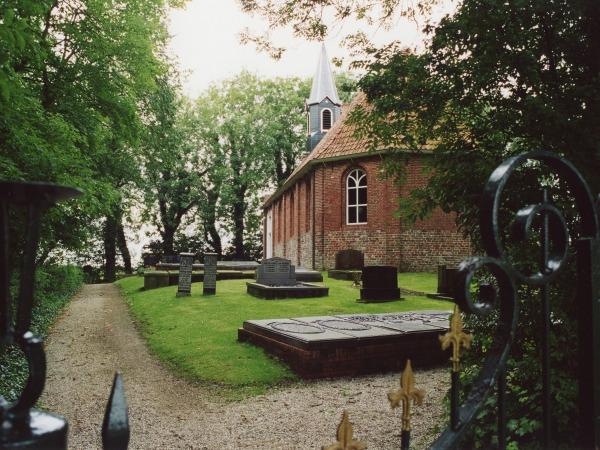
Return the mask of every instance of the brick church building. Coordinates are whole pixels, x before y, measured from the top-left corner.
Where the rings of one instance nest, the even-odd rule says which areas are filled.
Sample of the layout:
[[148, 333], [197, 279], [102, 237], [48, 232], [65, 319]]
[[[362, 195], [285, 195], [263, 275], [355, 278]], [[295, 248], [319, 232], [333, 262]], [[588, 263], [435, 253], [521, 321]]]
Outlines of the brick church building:
[[381, 154], [367, 152], [365, 143], [355, 138], [353, 126], [345, 122], [348, 113], [366, 98], [359, 93], [350, 105], [342, 105], [337, 93], [326, 52], [323, 46], [309, 98], [306, 102], [309, 152], [282, 186], [269, 196], [263, 205], [264, 216], [263, 225], [264, 254], [266, 258], [276, 256], [288, 258], [296, 265], [321, 270], [334, 268], [336, 252], [351, 249], [363, 251], [366, 265], [378, 264], [395, 265], [402, 271], [434, 270], [438, 264], [455, 265], [470, 254], [469, 244], [458, 231], [453, 216], [438, 209], [427, 219], [406, 225], [396, 214], [399, 198], [408, 195], [411, 190], [426, 185], [427, 177], [423, 170], [428, 155], [416, 154], [411, 157], [406, 168], [406, 175], [401, 185], [380, 176]]

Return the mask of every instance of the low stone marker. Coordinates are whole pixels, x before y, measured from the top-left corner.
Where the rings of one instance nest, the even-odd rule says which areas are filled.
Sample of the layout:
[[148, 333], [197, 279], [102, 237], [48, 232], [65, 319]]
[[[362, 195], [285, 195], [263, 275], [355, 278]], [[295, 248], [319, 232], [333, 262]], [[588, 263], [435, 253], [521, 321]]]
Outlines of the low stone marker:
[[438, 268], [438, 296], [448, 297], [450, 298], [454, 296], [454, 291], [458, 270], [459, 269], [453, 268], [448, 268], [444, 265], [439, 265]]
[[276, 257], [263, 260], [261, 264], [256, 271], [256, 282], [252, 283], [247, 283], [247, 293], [256, 297], [267, 299], [292, 298], [323, 297], [328, 295], [328, 288], [310, 283], [298, 281], [295, 270], [295, 266], [291, 264], [291, 261], [284, 258]]
[[361, 270], [364, 266], [364, 255], [361, 251], [352, 249], [340, 250], [336, 255], [335, 268], [339, 270]]
[[260, 284], [271, 286], [292, 286], [297, 284], [295, 272], [295, 266], [291, 265], [291, 261], [284, 258], [275, 257], [263, 260], [261, 264], [256, 271], [256, 282]]
[[328, 276], [335, 279], [352, 280], [360, 273], [364, 266], [364, 255], [362, 251], [351, 249], [337, 251], [335, 259], [335, 268], [328, 271]]
[[360, 298], [359, 302], [376, 302], [391, 301], [400, 299], [400, 291], [398, 287], [397, 268], [394, 266], [364, 266], [362, 273], [362, 288], [360, 291]]
[[217, 265], [217, 253], [204, 253], [204, 272], [203, 291], [203, 295], [216, 295], [216, 287]]
[[181, 253], [179, 256], [180, 262], [178, 282], [178, 290], [176, 296], [178, 297], [191, 295], [192, 269], [194, 254], [192, 253]]

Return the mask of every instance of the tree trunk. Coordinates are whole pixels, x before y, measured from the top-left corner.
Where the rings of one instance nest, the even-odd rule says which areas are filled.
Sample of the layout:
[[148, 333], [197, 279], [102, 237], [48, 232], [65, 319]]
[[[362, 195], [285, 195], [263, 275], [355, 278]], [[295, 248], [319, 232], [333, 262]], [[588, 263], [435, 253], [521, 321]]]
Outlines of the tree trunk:
[[124, 269], [126, 274], [132, 274], [132, 269], [131, 258], [130, 253], [128, 249], [122, 221], [122, 217], [117, 226], [117, 244], [124, 263]]
[[207, 191], [207, 197], [206, 208], [201, 211], [204, 230], [204, 237], [207, 244], [211, 247], [212, 251], [220, 256], [222, 255], [222, 244], [220, 236], [216, 228], [216, 214], [217, 202], [219, 198], [220, 187], [220, 183], [215, 183], [215, 186], [211, 189]]
[[245, 203], [246, 186], [238, 186], [235, 190], [235, 197], [233, 207], [234, 239], [233, 237], [234, 254], [233, 256], [237, 259], [243, 260], [246, 257], [244, 245], [244, 219], [246, 206]]
[[163, 249], [163, 256], [170, 255], [174, 255], [174, 236], [176, 231], [176, 227], [169, 226], [163, 224], [163, 228], [162, 235], [163, 241], [162, 245]]
[[114, 216], [107, 216], [104, 227], [104, 247], [105, 251], [104, 282], [114, 282], [116, 279], [116, 242], [118, 225]]

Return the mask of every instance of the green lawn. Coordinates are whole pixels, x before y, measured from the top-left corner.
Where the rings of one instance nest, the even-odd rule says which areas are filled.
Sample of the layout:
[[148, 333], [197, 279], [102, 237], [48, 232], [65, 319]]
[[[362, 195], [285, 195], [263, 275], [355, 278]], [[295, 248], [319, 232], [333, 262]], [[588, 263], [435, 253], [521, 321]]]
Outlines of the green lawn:
[[[262, 393], [270, 386], [298, 381], [286, 365], [269, 356], [260, 348], [237, 341], [237, 330], [246, 319], [283, 318], [350, 313], [373, 313], [403, 311], [423, 309], [450, 309], [450, 303], [419, 297], [409, 297], [397, 302], [374, 304], [360, 304], [355, 301], [359, 294], [357, 289], [351, 287], [351, 282], [329, 279], [325, 275], [325, 284], [331, 288], [329, 297], [310, 299], [270, 300], [257, 299], [246, 294], [246, 280], [230, 280], [217, 282], [217, 296], [202, 297], [202, 283], [193, 283], [191, 297], [176, 297], [177, 286], [143, 291], [143, 277], [132, 277], [119, 280], [117, 284], [125, 294], [133, 314], [152, 351], [179, 375], [201, 383], [218, 386], [220, 394], [233, 398]], [[418, 276], [413, 276], [420, 282], [419, 286], [427, 283]], [[404, 287], [409, 287], [405, 279]]]
[[399, 287], [409, 289], [415, 291], [427, 293], [437, 293], [437, 274], [422, 272], [417, 273], [401, 273], [398, 275], [399, 283]]

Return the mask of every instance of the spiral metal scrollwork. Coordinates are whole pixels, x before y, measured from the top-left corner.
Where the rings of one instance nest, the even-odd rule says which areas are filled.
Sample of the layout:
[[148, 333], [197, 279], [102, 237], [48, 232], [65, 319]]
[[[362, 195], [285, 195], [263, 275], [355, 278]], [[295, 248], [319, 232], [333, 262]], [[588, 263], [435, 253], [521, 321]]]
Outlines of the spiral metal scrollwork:
[[[456, 448], [460, 440], [492, 391], [494, 384], [499, 383], [499, 392], [503, 389], [504, 370], [518, 322], [517, 286], [523, 283], [544, 287], [556, 277], [566, 264], [569, 247], [569, 232], [564, 217], [545, 195], [542, 202], [524, 207], [517, 211], [512, 227], [512, 238], [518, 242], [528, 239], [535, 217], [542, 217], [544, 224], [542, 240], [544, 255], [538, 271], [530, 274], [520, 272], [510, 259], [503, 244], [499, 220], [499, 214], [503, 191], [513, 173], [530, 161], [536, 161], [549, 167], [561, 180], [565, 181], [577, 207], [579, 222], [579, 232], [582, 237], [599, 238], [598, 216], [595, 202], [588, 185], [573, 164], [553, 153], [538, 151], [523, 154], [507, 159], [494, 170], [484, 188], [480, 213], [480, 222], [483, 245], [488, 256], [470, 258], [461, 263], [455, 288], [455, 301], [463, 312], [483, 317], [497, 308], [499, 312], [498, 322], [493, 336], [493, 342], [486, 355], [479, 373], [461, 405], [457, 407], [456, 419], [442, 434], [430, 448], [437, 449]], [[474, 301], [471, 295], [471, 283], [476, 272], [486, 268], [496, 280], [498, 289]], [[503, 437], [499, 437], [500, 447], [503, 447]]]

